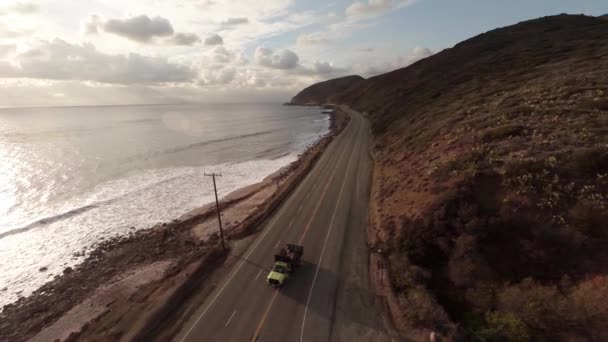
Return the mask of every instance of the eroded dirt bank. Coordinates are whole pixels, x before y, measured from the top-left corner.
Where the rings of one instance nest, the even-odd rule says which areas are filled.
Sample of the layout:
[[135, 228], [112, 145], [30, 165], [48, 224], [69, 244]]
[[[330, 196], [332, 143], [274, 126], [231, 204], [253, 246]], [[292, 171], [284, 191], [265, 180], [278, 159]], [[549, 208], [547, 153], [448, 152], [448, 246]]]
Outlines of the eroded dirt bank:
[[[217, 217], [213, 206], [209, 205], [193, 211], [176, 220], [99, 243], [81, 265], [74, 268], [66, 268], [61, 276], [46, 284], [29, 296], [5, 307], [0, 314], [0, 334], [2, 340], [19, 341], [30, 339], [37, 341], [72, 340], [104, 340], [145, 339], [172, 324], [171, 313], [187, 302], [204, 280], [223, 264], [230, 252], [222, 250], [217, 232]], [[269, 176], [261, 182], [233, 192], [221, 200], [222, 215], [229, 246], [257, 232], [258, 224], [274, 210], [310, 169], [329, 143], [347, 124], [348, 117], [340, 112], [331, 113], [330, 133], [312, 145], [293, 163]]]

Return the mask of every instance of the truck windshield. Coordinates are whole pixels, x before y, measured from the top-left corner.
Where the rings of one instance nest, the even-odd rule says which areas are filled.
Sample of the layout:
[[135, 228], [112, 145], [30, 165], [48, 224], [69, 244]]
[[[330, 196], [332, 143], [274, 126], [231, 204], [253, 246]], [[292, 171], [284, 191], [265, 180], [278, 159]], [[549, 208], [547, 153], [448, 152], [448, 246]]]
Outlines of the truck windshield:
[[280, 273], [285, 273], [285, 271], [286, 271], [284, 266], [280, 265], [276, 265], [273, 267], [273, 271]]

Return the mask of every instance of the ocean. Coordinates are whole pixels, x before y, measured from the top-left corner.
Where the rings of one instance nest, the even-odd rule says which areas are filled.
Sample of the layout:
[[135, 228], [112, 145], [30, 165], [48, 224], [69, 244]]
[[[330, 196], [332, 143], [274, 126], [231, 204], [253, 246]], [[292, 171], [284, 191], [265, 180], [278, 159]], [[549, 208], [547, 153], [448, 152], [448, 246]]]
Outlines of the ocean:
[[68, 266], [72, 267], [86, 258], [79, 253], [102, 240], [173, 220], [193, 209], [213, 201], [213, 186], [205, 172], [222, 172], [222, 177], [218, 179], [218, 192], [221, 197], [241, 187], [261, 181], [266, 176], [295, 160], [299, 154], [329, 130], [329, 117], [317, 107], [299, 107], [274, 104], [227, 104], [207, 105], [161, 105], [0, 109], [0, 307], [30, 293], [63, 271]]

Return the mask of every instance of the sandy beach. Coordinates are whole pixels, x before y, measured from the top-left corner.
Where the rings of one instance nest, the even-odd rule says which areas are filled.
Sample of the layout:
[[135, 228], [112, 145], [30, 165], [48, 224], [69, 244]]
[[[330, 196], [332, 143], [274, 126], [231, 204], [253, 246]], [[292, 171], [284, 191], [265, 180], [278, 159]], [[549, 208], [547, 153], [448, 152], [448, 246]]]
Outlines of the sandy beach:
[[27, 297], [23, 297], [13, 304], [6, 305], [0, 315], [0, 335], [11, 341], [113, 340], [145, 339], [149, 336], [174, 332], [176, 311], [186, 312], [195, 292], [199, 292], [206, 279], [229, 265], [230, 256], [247, 247], [257, 232], [258, 225], [274, 211], [310, 169], [332, 139], [347, 124], [347, 116], [335, 111], [331, 116], [330, 132], [308, 148], [295, 162], [266, 177], [262, 182], [248, 186], [233, 192], [221, 199], [222, 219], [229, 250], [222, 250], [219, 238], [215, 204], [210, 204], [192, 211], [170, 222], [132, 233], [127, 236], [101, 241], [81, 264], [73, 268], [66, 268], [62, 274]]

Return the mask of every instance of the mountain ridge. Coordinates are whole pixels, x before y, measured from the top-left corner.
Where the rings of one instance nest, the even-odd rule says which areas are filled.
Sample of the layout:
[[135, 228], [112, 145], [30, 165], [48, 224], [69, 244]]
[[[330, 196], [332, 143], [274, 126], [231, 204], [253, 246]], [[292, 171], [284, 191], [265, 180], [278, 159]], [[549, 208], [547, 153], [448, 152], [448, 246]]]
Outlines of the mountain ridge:
[[332, 80], [324, 82], [322, 88], [307, 87], [308, 104], [333, 103], [347, 105], [368, 115], [374, 135], [374, 184], [372, 198], [376, 225], [370, 243], [386, 250], [395, 304], [391, 315], [402, 332], [433, 330], [449, 338], [499, 340], [608, 340], [608, 301], [608, 252], [602, 247], [608, 239], [608, 63], [608, 22], [603, 18], [575, 15], [558, 15], [536, 19], [485, 32], [406, 67], [333, 89]]

